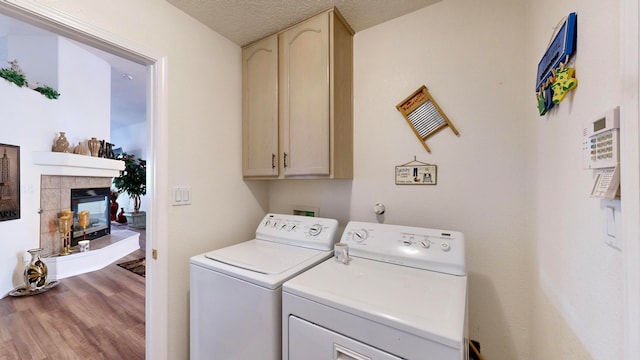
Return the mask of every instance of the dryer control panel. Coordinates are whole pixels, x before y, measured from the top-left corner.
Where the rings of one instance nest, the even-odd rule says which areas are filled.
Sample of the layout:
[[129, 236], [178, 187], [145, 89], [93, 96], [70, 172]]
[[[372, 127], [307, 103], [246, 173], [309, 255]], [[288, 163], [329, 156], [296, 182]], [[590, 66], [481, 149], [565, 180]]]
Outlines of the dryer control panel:
[[256, 232], [256, 239], [264, 240], [325, 251], [333, 250], [334, 243], [338, 240], [338, 221], [334, 219], [282, 214], [275, 214], [269, 213], [263, 219], [258, 226]]
[[350, 256], [364, 258], [428, 270], [461, 276], [466, 275], [464, 236], [462, 232], [406, 226], [352, 221], [347, 224], [339, 242], [348, 244]]

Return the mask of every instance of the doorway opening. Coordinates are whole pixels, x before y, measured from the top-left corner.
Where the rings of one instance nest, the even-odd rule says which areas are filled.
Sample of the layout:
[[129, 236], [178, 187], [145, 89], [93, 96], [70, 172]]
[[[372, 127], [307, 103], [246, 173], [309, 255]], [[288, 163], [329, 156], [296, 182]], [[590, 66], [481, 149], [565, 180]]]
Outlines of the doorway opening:
[[145, 124], [143, 128], [147, 141], [145, 146], [147, 161], [147, 220], [146, 235], [147, 239], [146, 250], [147, 264], [145, 286], [145, 317], [146, 321], [145, 334], [145, 346], [146, 358], [167, 359], [167, 315], [166, 311], [167, 289], [165, 282], [157, 280], [167, 277], [167, 257], [156, 257], [157, 253], [166, 253], [167, 244], [166, 211], [160, 211], [168, 202], [167, 195], [156, 189], [166, 189], [167, 137], [167, 127], [166, 56], [151, 51], [127, 40], [105, 32], [91, 24], [84, 22], [41, 4], [22, 0], [13, 0], [9, 2], [0, 0], [0, 14], [71, 40], [83, 45], [140, 65], [144, 68], [145, 97], [143, 101], [145, 105]]

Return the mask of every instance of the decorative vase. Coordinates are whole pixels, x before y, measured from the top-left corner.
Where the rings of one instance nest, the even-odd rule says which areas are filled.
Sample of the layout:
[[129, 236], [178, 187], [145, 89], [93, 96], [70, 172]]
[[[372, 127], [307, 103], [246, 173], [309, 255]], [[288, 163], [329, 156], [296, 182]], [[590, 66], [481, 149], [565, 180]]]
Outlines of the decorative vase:
[[74, 148], [73, 153], [76, 154], [83, 155], [87, 155], [88, 151], [87, 147], [81, 142], [79, 142], [77, 146]]
[[99, 152], [101, 145], [100, 141], [98, 140], [94, 137], [92, 137], [92, 138], [88, 140], [88, 146], [92, 157], [98, 157]]
[[52, 151], [57, 152], [68, 152], [69, 148], [69, 143], [65, 135], [65, 132], [60, 132], [58, 138], [55, 140]]
[[117, 222], [120, 223], [125, 224], [127, 223], [127, 219], [124, 214], [124, 208], [121, 208], [121, 210], [119, 214], [118, 213]]
[[36, 290], [43, 288], [46, 284], [47, 273], [47, 269], [46, 264], [42, 261], [40, 257], [42, 248], [36, 248], [28, 250], [32, 258], [29, 264], [25, 266], [24, 275], [24, 279], [27, 289], [31, 291]]
[[117, 201], [117, 196], [112, 195], [111, 197], [110, 212], [110, 220], [112, 221], [116, 221], [117, 217], [117, 212], [119, 205]]

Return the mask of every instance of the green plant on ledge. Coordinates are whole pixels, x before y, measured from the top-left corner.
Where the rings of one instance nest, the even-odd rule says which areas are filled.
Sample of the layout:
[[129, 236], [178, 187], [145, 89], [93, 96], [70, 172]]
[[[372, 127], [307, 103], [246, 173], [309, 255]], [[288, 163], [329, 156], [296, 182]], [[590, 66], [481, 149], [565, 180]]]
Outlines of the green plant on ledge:
[[8, 68], [4, 68], [0, 69], [0, 77], [1, 77], [8, 81], [13, 83], [19, 87], [23, 87], [25, 85], [26, 81], [24, 74], [21, 73], [15, 70]]
[[37, 84], [29, 84], [24, 73], [18, 64], [18, 60], [9, 61], [10, 68], [0, 68], [0, 76], [6, 80], [13, 83], [19, 87], [27, 86], [36, 91], [40, 93], [46, 97], [50, 99], [56, 99], [61, 95], [57, 91], [49, 86], [45, 85], [39, 86], [41, 85], [35, 86]]
[[116, 158], [125, 162], [125, 168], [119, 177], [113, 179], [113, 186], [120, 192], [126, 192], [134, 202], [134, 213], [138, 213], [141, 205], [140, 197], [146, 194], [146, 161], [142, 159], [135, 159], [135, 156], [123, 153]]
[[60, 95], [57, 91], [49, 86], [45, 85], [44, 86], [40, 86], [35, 88], [34, 90], [40, 93], [46, 97], [50, 99], [57, 99]]

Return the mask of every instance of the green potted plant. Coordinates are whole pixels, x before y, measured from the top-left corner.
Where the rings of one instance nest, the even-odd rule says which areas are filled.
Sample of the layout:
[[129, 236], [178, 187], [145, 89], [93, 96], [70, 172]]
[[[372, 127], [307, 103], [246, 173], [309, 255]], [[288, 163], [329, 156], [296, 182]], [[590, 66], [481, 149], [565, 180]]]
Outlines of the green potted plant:
[[136, 228], [144, 228], [146, 225], [146, 212], [140, 211], [141, 197], [146, 194], [146, 161], [140, 158], [136, 159], [134, 155], [123, 154], [118, 155], [117, 159], [124, 161], [125, 167], [119, 177], [113, 179], [113, 186], [121, 193], [127, 193], [134, 203], [134, 211], [129, 213], [125, 213], [129, 226]]

